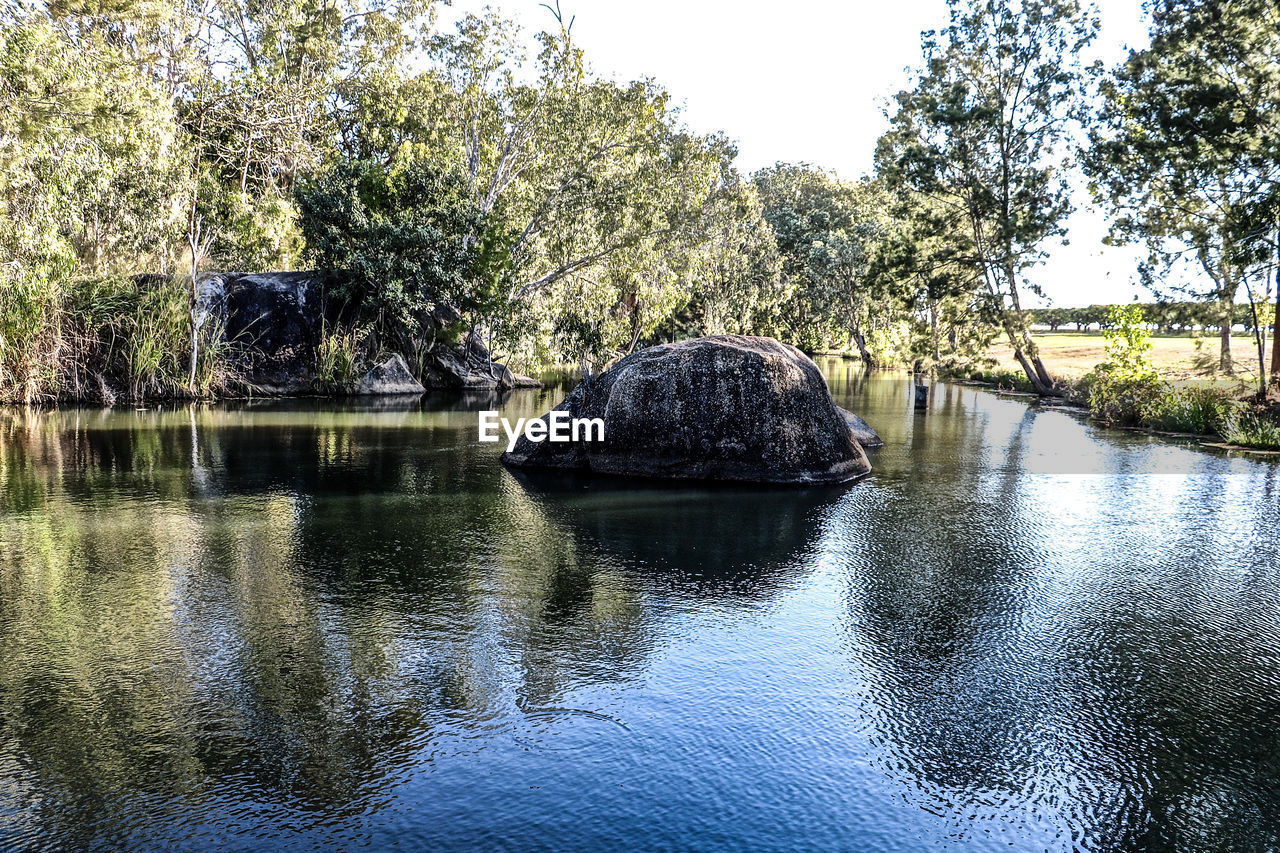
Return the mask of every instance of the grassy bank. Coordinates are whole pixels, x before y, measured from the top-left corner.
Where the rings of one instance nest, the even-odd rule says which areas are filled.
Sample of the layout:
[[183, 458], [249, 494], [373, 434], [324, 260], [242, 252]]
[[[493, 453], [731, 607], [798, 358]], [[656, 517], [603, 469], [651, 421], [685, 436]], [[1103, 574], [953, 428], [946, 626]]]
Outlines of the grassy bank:
[[203, 329], [194, 372], [190, 368], [191, 327], [189, 285], [184, 279], [153, 276], [75, 282], [62, 287], [47, 282], [27, 290], [15, 287], [0, 288], [0, 401], [27, 404], [66, 401], [93, 401], [107, 404], [187, 397], [211, 397], [228, 386], [227, 345], [220, 343], [215, 329]]
[[[1185, 334], [1172, 335], [1150, 335], [1148, 361], [1160, 376], [1172, 382], [1217, 383], [1230, 386], [1241, 382], [1256, 385], [1258, 368], [1252, 335], [1240, 333], [1232, 336], [1233, 373], [1229, 375], [1220, 371], [1220, 342], [1215, 332], [1202, 335]], [[1033, 337], [1046, 363], [1056, 376], [1069, 380], [1078, 379], [1106, 361], [1106, 335], [1100, 331], [1033, 332]], [[994, 360], [996, 369], [1021, 373], [1011, 348], [1005, 343], [997, 342], [988, 349], [986, 355]]]
[[[1109, 425], [1215, 438], [1228, 445], [1253, 449], [1280, 450], [1280, 404], [1258, 399], [1256, 366], [1251, 373], [1237, 357], [1233, 373], [1219, 371], [1219, 340], [1189, 335], [1151, 337], [1134, 316], [1116, 317], [1116, 329], [1105, 332], [1065, 332], [1036, 334], [1035, 338], [1047, 367], [1062, 381], [1066, 401], [1088, 409], [1097, 421]], [[947, 379], [978, 382], [1004, 391], [1035, 392], [1007, 346], [994, 346], [978, 361], [945, 361], [937, 365], [939, 375]], [[1232, 340], [1236, 354], [1247, 352], [1252, 340], [1241, 335]]]

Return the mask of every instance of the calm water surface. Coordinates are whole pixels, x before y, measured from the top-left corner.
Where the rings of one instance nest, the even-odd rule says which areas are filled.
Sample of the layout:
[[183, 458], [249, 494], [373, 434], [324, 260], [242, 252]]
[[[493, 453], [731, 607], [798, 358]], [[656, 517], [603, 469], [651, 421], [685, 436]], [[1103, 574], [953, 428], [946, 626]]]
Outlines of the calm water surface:
[[[1069, 415], [965, 388], [936, 385], [927, 417], [914, 416], [902, 376], [861, 377], [834, 361], [826, 366], [836, 398], [878, 427], [888, 445], [872, 454], [875, 474], [854, 486], [804, 491], [713, 488], [518, 476], [500, 466], [496, 446], [476, 443], [476, 399], [368, 406], [289, 403], [161, 411], [0, 412], [0, 849], [248, 850], [338, 848], [464, 850], [920, 850], [1257, 851], [1280, 849], [1280, 472], [1266, 461], [1207, 453], [1149, 437], [1102, 431]], [[541, 414], [562, 392], [517, 393], [502, 404], [508, 417]]]

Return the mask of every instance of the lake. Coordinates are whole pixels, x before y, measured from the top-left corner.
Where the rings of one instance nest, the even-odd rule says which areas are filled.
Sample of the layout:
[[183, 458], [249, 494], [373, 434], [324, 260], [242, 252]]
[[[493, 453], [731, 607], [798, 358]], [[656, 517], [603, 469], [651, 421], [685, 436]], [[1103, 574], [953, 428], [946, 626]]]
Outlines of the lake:
[[[853, 485], [801, 490], [667, 484], [512, 473], [498, 462], [499, 446], [477, 442], [477, 412], [492, 402], [431, 396], [413, 404], [284, 401], [142, 410], [0, 410], [0, 849], [179, 850], [421, 849], [444, 850], [916, 850], [1259, 851], [1280, 848], [1280, 466], [1143, 435], [1103, 430], [1071, 414], [961, 386], [934, 385], [927, 416], [913, 413], [909, 379], [823, 361], [836, 401], [865, 417], [884, 437], [871, 476]], [[542, 414], [564, 391], [515, 392], [500, 408], [511, 419]]]

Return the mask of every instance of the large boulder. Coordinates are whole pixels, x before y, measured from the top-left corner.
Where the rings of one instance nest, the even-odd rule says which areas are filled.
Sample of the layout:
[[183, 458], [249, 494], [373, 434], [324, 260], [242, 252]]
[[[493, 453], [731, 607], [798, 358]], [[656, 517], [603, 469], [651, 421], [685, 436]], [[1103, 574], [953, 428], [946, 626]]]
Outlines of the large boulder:
[[370, 368], [358, 383], [354, 393], [358, 395], [420, 395], [425, 393], [426, 389], [412, 374], [402, 356], [396, 353]]
[[[237, 375], [254, 394], [291, 395], [317, 392], [315, 377], [316, 353], [324, 328], [335, 329], [350, 321], [344, 306], [326, 298], [326, 277], [318, 271], [258, 273], [214, 273], [201, 280], [198, 292], [197, 322], [214, 336], [231, 343]], [[402, 358], [398, 365], [376, 365], [356, 390], [356, 394], [382, 394], [421, 393], [425, 387], [465, 391], [493, 391], [521, 387], [541, 387], [537, 381], [515, 373], [492, 358], [479, 335], [470, 334], [457, 347], [436, 342], [437, 332], [460, 322], [459, 312], [444, 304], [418, 317], [424, 338], [416, 343], [430, 348], [424, 359], [422, 383], [410, 376]], [[388, 369], [397, 375], [390, 379], [379, 372]]]
[[868, 473], [871, 467], [815, 364], [796, 348], [770, 338], [723, 335], [652, 347], [619, 360], [597, 378], [580, 384], [556, 409], [576, 418], [601, 418], [605, 424], [603, 441], [534, 442], [523, 436], [502, 459], [510, 465], [538, 468], [580, 469], [600, 473], [658, 478], [700, 479], [799, 484], [844, 482]]
[[198, 292], [196, 317], [198, 324], [232, 344], [239, 357], [238, 370], [246, 384], [259, 393], [274, 394], [295, 394], [311, 392], [314, 378], [315, 352], [325, 315], [323, 276], [315, 272], [273, 272], [260, 274], [216, 273], [202, 280]]

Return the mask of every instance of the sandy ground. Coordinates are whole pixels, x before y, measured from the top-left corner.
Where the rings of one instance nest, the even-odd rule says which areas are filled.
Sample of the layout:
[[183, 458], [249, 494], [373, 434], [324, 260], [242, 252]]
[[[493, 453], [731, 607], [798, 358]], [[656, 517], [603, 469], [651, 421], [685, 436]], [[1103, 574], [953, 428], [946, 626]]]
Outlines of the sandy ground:
[[[1233, 335], [1232, 352], [1236, 368], [1235, 376], [1227, 376], [1217, 371], [1219, 359], [1219, 340], [1215, 334], [1197, 340], [1190, 336], [1161, 336], [1152, 338], [1151, 359], [1158, 372], [1168, 380], [1220, 383], [1226, 385], [1257, 380], [1257, 355], [1252, 335]], [[1100, 332], [1044, 332], [1034, 334], [1046, 365], [1053, 374], [1068, 378], [1080, 376], [1105, 360], [1105, 340]], [[987, 353], [1003, 366], [1020, 369], [1008, 346], [993, 345]], [[1269, 347], [1266, 358], [1270, 360]]]

